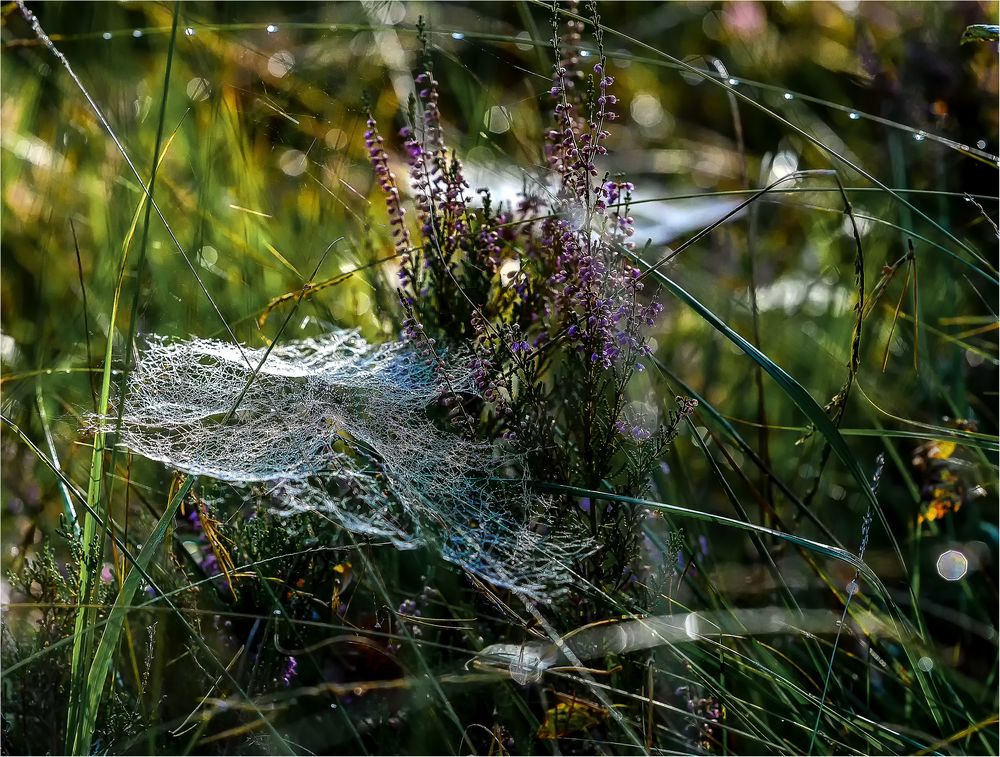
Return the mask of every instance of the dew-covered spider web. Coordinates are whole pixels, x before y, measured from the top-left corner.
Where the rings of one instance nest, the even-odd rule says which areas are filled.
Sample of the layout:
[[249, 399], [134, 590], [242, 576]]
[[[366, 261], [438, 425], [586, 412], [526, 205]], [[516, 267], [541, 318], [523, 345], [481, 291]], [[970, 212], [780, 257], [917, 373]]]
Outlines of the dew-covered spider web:
[[431, 362], [412, 345], [400, 342], [372, 346], [354, 331], [336, 331], [325, 336], [277, 346], [265, 357], [265, 352], [209, 339], [174, 340], [150, 337], [128, 379], [118, 443], [126, 449], [187, 473], [230, 483], [249, 493], [251, 484], [266, 484], [268, 505], [278, 513], [321, 512], [352, 532], [389, 540], [399, 548], [436, 545], [444, 558], [495, 586], [513, 589], [541, 601], [567, 587], [571, 564], [595, 548], [571, 518], [560, 518], [552, 502], [529, 491], [523, 458], [498, 444], [475, 440], [434, 420], [436, 409], [447, 394], [475, 394], [465, 357], [452, 355]]

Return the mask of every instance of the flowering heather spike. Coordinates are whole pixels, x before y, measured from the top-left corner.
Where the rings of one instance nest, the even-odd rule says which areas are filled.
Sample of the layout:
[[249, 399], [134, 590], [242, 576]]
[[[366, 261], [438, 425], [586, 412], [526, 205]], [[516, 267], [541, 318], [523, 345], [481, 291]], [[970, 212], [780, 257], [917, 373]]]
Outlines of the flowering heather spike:
[[424, 224], [425, 232], [439, 248], [446, 262], [457, 249], [457, 242], [467, 231], [467, 208], [464, 193], [468, 186], [463, 175], [461, 163], [445, 146], [439, 106], [438, 83], [427, 69], [415, 78], [421, 108], [422, 132], [422, 142], [416, 142], [416, 134], [412, 140], [421, 151], [421, 160], [417, 163], [411, 163], [411, 168], [416, 170], [412, 177], [418, 182], [418, 202], [422, 202], [428, 214], [432, 214], [438, 222], [436, 226], [429, 222]]
[[380, 187], [384, 195], [395, 247], [400, 256], [401, 261], [399, 274], [400, 282], [404, 289], [409, 290], [414, 287], [414, 275], [411, 254], [411, 241], [405, 220], [405, 210], [402, 206], [401, 200], [394, 173], [390, 170], [388, 157], [384, 145], [384, 141], [377, 128], [377, 124], [373, 116], [369, 113], [364, 137], [370, 161]]

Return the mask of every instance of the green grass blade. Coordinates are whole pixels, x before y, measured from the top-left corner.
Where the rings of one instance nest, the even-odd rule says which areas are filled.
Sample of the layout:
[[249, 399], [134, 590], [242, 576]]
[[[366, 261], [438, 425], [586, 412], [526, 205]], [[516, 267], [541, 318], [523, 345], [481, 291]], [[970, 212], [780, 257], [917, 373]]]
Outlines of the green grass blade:
[[[66, 745], [68, 754], [80, 754], [81, 745], [89, 744], [89, 735], [84, 724], [97, 715], [86, 711], [86, 703], [90, 698], [85, 688], [85, 666], [92, 656], [92, 629], [97, 611], [92, 600], [103, 555], [103, 537], [106, 520], [101, 490], [104, 456], [106, 448], [104, 431], [99, 427], [95, 433], [87, 490], [87, 509], [78, 514], [77, 522], [82, 522], [84, 559], [80, 567], [80, 575], [78, 601], [79, 605], [75, 626], [75, 637], [71, 660], [71, 688], [67, 722]], [[111, 384], [114, 331], [124, 280], [124, 272], [129, 249], [127, 242], [123, 248], [119, 265], [119, 271], [109, 319], [109, 328], [100, 390], [99, 407], [102, 411], [108, 406]]]
[[153, 557], [158, 551], [181, 503], [193, 484], [194, 478], [189, 476], [172, 498], [153, 531], [146, 540], [121, 586], [93, 659], [86, 681], [85, 698], [72, 745], [72, 754], [88, 754], [105, 683], [111, 668], [112, 659], [120, 638], [125, 618], [132, 604], [132, 600]]

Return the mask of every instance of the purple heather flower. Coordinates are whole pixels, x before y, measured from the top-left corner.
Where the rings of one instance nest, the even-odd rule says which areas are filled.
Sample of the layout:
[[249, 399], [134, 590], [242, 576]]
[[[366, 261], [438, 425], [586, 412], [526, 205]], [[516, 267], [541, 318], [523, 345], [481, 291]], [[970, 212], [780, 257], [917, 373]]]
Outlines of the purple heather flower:
[[381, 189], [385, 197], [385, 201], [396, 249], [400, 256], [401, 264], [399, 275], [401, 286], [405, 289], [412, 285], [414, 276], [411, 265], [410, 253], [411, 243], [409, 233], [405, 223], [405, 210], [401, 204], [400, 195], [395, 183], [395, 175], [389, 170], [388, 157], [384, 147], [384, 141], [378, 132], [376, 120], [369, 115], [364, 136], [369, 158]]
[[221, 572], [217, 558], [213, 551], [209, 551], [201, 561], [200, 564], [201, 569], [209, 576], [214, 576], [220, 574]]
[[290, 686], [293, 680], [297, 675], [297, 661], [295, 657], [289, 656], [285, 665], [284, 670], [281, 676], [282, 681], [286, 687]]
[[700, 552], [703, 556], [707, 556], [709, 552], [708, 541], [704, 535], [700, 535], [698, 538]]
[[644, 441], [649, 439], [651, 435], [649, 431], [639, 426], [633, 426], [631, 430], [631, 435], [635, 440], [640, 441]]

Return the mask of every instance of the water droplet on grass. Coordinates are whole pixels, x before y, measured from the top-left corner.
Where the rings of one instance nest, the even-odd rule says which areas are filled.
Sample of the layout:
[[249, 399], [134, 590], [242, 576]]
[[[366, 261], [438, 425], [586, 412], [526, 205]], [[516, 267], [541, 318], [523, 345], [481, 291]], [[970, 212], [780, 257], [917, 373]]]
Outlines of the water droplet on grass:
[[452, 36], [453, 39], [458, 40], [462, 40], [466, 37], [463, 33], [457, 32], [453, 32], [451, 36]]
[[267, 24], [266, 29], [267, 33], [272, 34], [277, 32], [278, 30], [278, 26], [274, 24]]
[[729, 85], [734, 87], [739, 85], [740, 83], [741, 82], [737, 79], [733, 78], [729, 78], [728, 83]]
[[982, 150], [986, 148], [988, 143], [984, 140], [978, 140], [976, 144], [977, 148]]
[[192, 27], [188, 27], [184, 29], [184, 34], [189, 37], [193, 37], [196, 33], [194, 28]]
[[111, 32], [104, 32], [101, 37], [105, 40], [111, 40], [113, 36]]
[[913, 135], [914, 140], [917, 141], [924, 141], [926, 136], [923, 132], [918, 132]]
[[580, 53], [580, 57], [589, 57], [590, 55], [590, 51], [586, 50], [581, 50]]
[[861, 117], [859, 113], [855, 112], [851, 112], [848, 117], [852, 120], [859, 120]]
[[783, 95], [784, 99], [789, 101], [794, 99], [794, 94], [790, 92], [785, 92]]
[[133, 38], [139, 38], [143, 36], [143, 32], [139, 29], [135, 29], [132, 33]]
[[934, 665], [933, 661], [929, 657], [923, 656], [917, 661], [917, 666], [921, 671], [925, 672], [929, 672], [933, 669]]

